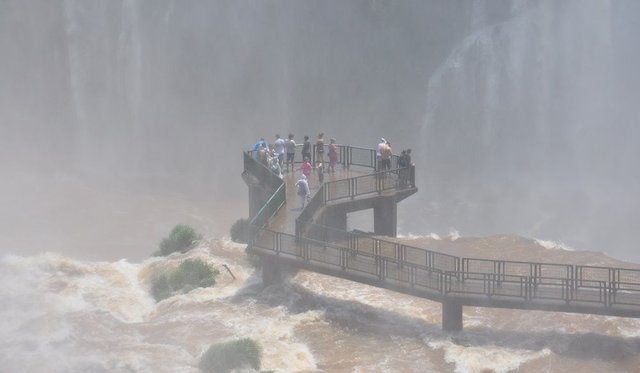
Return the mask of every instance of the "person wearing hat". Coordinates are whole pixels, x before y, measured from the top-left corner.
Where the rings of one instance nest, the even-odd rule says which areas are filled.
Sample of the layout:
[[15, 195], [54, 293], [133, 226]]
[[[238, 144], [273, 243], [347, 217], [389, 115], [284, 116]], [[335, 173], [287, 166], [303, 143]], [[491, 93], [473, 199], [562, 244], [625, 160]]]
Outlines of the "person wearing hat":
[[310, 197], [310, 192], [307, 180], [307, 178], [303, 173], [298, 181], [297, 181], [295, 185], [297, 189], [297, 194], [299, 197], [301, 205], [300, 210], [304, 209], [305, 203]]

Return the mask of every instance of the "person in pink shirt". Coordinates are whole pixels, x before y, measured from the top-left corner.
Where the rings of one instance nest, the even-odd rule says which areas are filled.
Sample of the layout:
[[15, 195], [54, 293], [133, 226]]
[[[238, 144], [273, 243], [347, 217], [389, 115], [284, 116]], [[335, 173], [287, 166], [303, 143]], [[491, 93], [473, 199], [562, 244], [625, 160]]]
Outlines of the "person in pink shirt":
[[306, 158], [302, 166], [302, 173], [308, 178], [311, 176], [312, 168], [309, 158]]

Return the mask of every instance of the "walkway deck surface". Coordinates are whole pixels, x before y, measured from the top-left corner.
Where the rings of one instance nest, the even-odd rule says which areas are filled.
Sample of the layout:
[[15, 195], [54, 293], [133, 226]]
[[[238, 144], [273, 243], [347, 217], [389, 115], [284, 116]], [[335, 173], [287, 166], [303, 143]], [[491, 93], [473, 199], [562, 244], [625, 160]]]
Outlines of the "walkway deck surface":
[[[301, 175], [301, 171], [297, 169], [293, 172], [288, 172], [284, 173], [284, 180], [286, 184], [286, 203], [271, 220], [269, 224], [269, 228], [276, 231], [289, 234], [295, 234], [295, 221], [301, 212], [301, 206], [296, 191], [295, 185]], [[324, 182], [337, 181], [370, 174], [372, 170], [356, 166], [346, 169], [341, 165], [337, 165], [334, 173], [324, 173]], [[318, 174], [315, 169], [312, 175], [308, 180], [311, 194], [313, 197], [318, 190], [320, 185]]]

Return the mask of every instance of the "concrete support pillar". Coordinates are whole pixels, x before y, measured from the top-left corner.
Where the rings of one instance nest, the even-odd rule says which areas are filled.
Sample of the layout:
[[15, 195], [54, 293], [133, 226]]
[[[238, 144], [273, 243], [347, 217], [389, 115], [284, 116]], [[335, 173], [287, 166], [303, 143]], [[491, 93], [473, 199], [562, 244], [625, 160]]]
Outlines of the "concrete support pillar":
[[460, 332], [463, 328], [463, 306], [458, 302], [454, 300], [449, 300], [445, 299], [442, 303], [442, 327], [443, 331], [448, 332]]
[[374, 203], [374, 231], [376, 235], [383, 235], [391, 237], [397, 237], [397, 205], [395, 201], [392, 197], [383, 197]]
[[266, 286], [277, 284], [282, 282], [283, 277], [282, 272], [281, 265], [275, 257], [268, 256], [264, 256], [261, 258], [262, 266], [262, 276], [263, 284]]
[[[347, 230], [347, 212], [339, 208], [335, 208], [328, 211], [323, 215], [322, 222], [324, 225], [329, 227], [334, 228], [343, 232]], [[325, 240], [329, 242], [334, 242], [343, 238], [342, 234], [333, 233], [333, 232], [329, 230], [325, 237], [320, 237], [321, 240]]]

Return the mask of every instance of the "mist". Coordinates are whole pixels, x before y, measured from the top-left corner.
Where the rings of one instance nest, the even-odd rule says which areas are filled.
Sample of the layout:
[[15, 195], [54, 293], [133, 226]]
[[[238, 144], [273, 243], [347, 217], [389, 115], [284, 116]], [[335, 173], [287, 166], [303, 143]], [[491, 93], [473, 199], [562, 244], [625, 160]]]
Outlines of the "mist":
[[261, 1], [15, 1], [0, 2], [0, 167], [4, 178], [0, 190], [0, 252], [22, 254], [56, 251], [88, 259], [146, 258], [175, 224], [187, 222], [211, 238], [226, 235], [233, 220], [249, 214], [240, 153], [262, 136], [271, 141], [277, 134], [296, 133], [296, 140], [322, 132], [342, 143], [373, 148], [381, 135], [392, 142], [395, 152], [412, 147], [420, 192], [400, 207], [400, 233], [427, 234], [457, 230], [463, 235], [510, 233], [564, 242], [578, 249], [602, 251], [621, 259], [640, 260], [636, 251], [639, 173], [635, 164], [640, 152], [634, 142], [638, 137], [638, 24], [634, 16], [640, 9], [635, 1]]

